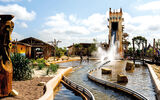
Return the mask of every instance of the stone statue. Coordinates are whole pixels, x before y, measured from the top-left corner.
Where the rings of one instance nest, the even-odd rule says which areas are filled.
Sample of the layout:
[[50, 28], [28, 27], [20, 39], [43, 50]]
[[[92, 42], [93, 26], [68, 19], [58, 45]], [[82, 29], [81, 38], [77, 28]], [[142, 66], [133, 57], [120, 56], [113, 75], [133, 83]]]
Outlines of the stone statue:
[[12, 64], [10, 57], [10, 51], [12, 46], [11, 41], [11, 34], [13, 30], [14, 26], [14, 23], [11, 21], [14, 16], [10, 15], [0, 15], [0, 97], [8, 96], [12, 89], [12, 75], [13, 71]]

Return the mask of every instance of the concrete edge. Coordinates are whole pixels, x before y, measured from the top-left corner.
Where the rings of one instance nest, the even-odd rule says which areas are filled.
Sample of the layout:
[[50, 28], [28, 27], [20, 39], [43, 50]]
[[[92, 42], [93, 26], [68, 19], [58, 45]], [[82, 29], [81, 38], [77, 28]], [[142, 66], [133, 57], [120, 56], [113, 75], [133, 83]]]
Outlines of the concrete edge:
[[54, 98], [54, 90], [59, 83], [61, 82], [63, 75], [65, 75], [72, 71], [72, 67], [68, 67], [70, 68], [65, 69], [60, 73], [53, 78], [47, 82], [45, 86], [46, 90], [44, 95], [37, 100], [53, 100]]
[[80, 61], [80, 59], [71, 59], [67, 60], [59, 61], [53, 63], [53, 64], [62, 63], [74, 61]]
[[156, 96], [158, 100], [160, 100], [160, 81], [153, 69], [151, 65], [149, 64], [147, 64], [149, 71], [151, 75], [150, 75], [153, 81], [155, 88], [156, 94], [157, 92]]

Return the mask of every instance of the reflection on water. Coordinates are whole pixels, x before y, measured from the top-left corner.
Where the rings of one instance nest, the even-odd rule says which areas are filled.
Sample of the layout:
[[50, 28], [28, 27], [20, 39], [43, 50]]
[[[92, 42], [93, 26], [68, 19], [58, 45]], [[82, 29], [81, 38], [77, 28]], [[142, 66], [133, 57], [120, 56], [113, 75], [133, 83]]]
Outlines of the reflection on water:
[[[71, 80], [85, 87], [91, 91], [95, 97], [96, 100], [135, 100], [133, 99], [125, 94], [118, 91], [114, 90], [111, 89], [100, 85], [95, 83], [95, 82], [90, 81], [87, 77], [87, 72], [91, 69], [93, 69], [97, 67], [97, 66], [94, 65], [96, 61], [88, 61], [90, 62], [84, 61], [80, 64], [80, 62], [78, 61], [73, 61], [75, 62], [70, 62], [59, 64], [62, 66], [68, 66], [68, 67], [72, 66], [76, 66], [75, 69], [76, 69], [73, 73], [68, 76], [70, 80]], [[80, 66], [84, 66], [80, 68], [79, 68]]]
[[60, 84], [57, 88], [58, 91], [59, 89], [61, 90], [57, 92], [54, 98], [54, 100], [82, 100], [81, 96], [76, 95], [75, 93], [68, 89], [62, 84]]
[[106, 65], [104, 65], [104, 67], [112, 69], [112, 75], [107, 75], [101, 74], [101, 70], [98, 70], [92, 73], [95, 76], [99, 78], [113, 82], [115, 82], [116, 84], [117, 78], [117, 74], [123, 74], [127, 76], [128, 78], [128, 83], [126, 84], [120, 84], [123, 85], [128, 88], [132, 89], [140, 93], [146, 97], [150, 100], [156, 100], [155, 95], [155, 94], [152, 84], [148, 69], [147, 68], [147, 67], [142, 66], [138, 67], [134, 67], [136, 68], [132, 71], [125, 71], [125, 69], [126, 61], [119, 61], [117, 62], [112, 62]]
[[[140, 93], [142, 94], [150, 100], [155, 100], [155, 94], [151, 81], [148, 69], [147, 68], [142, 66], [134, 69], [135, 70], [126, 72], [125, 69], [126, 61], [117, 61], [117, 63], [113, 62], [108, 63], [110, 64], [104, 65], [104, 66], [109, 68], [112, 69], [112, 75], [103, 75], [101, 74], [101, 70], [96, 71], [91, 74], [93, 74], [97, 77], [100, 78], [114, 82], [116, 82], [117, 78], [117, 74], [123, 74], [127, 75], [128, 79], [128, 83], [126, 84], [120, 84], [125, 86], [128, 88], [135, 90]], [[67, 77], [71, 80], [85, 87], [91, 91], [95, 97], [96, 100], [135, 100], [122, 92], [117, 91], [100, 85], [91, 81], [87, 78], [87, 72], [92, 69], [96, 68], [99, 65], [95, 65], [96, 61], [88, 61], [90, 62], [85, 61], [81, 63], [78, 61], [76, 61], [72, 62], [62, 63], [59, 65], [69, 67], [74, 67], [75, 71]], [[63, 96], [62, 97], [64, 100]]]

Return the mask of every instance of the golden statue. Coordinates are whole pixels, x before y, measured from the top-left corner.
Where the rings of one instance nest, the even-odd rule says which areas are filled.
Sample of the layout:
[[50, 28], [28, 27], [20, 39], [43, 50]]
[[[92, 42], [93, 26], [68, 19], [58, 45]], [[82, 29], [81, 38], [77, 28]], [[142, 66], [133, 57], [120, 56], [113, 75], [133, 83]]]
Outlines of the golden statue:
[[12, 89], [12, 75], [13, 71], [12, 64], [10, 57], [10, 51], [12, 46], [11, 41], [11, 34], [13, 30], [14, 26], [14, 23], [10, 20], [12, 20], [14, 16], [10, 15], [0, 15], [0, 97], [8, 96]]

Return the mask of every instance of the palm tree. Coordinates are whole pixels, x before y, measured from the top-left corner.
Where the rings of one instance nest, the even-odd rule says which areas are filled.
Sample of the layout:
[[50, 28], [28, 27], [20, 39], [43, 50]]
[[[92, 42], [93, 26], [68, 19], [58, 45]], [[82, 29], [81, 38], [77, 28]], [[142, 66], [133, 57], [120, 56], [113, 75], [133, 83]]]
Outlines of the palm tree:
[[147, 41], [145, 37], [139, 36], [135, 36], [137, 37], [134, 37], [131, 39], [135, 41], [135, 44], [137, 44], [139, 51], [140, 49], [141, 44], [147, 43], [145, 42]]

